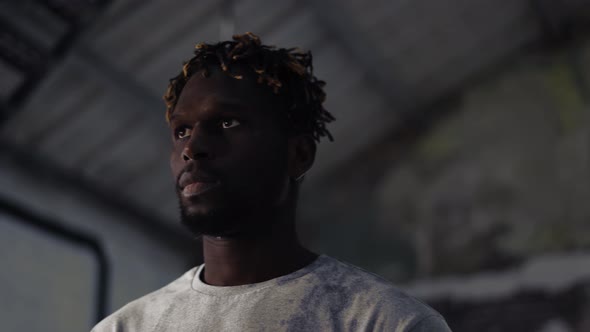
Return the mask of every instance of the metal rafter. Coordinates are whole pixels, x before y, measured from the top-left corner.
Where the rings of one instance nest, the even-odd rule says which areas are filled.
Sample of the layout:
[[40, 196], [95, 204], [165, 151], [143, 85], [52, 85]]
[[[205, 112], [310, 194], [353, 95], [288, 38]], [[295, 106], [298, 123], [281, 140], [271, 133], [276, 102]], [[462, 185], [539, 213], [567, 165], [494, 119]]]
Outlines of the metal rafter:
[[22, 47], [11, 50], [4, 47], [0, 48], [3, 58], [17, 69], [25, 74], [25, 80], [3, 104], [0, 110], [0, 124], [4, 122], [18, 111], [31, 93], [51, 70], [57, 66], [76, 42], [81, 33], [90, 25], [109, 4], [112, 0], [81, 1], [83, 0], [66, 2], [57, 1], [44, 1], [37, 0], [27, 2], [28, 5], [35, 4], [46, 9], [65, 23], [69, 27], [50, 50], [40, 51], [44, 48], [35, 46], [35, 42], [10, 25], [10, 22], [1, 22], [3, 26], [0, 41]]

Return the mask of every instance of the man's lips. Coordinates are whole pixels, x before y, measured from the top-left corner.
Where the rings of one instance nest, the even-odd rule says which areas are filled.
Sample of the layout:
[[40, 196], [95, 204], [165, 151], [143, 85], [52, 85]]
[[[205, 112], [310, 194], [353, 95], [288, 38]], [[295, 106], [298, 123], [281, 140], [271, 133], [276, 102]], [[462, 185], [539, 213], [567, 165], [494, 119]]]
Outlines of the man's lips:
[[178, 186], [183, 197], [191, 197], [195, 196], [200, 195], [219, 185], [220, 181], [210, 176], [205, 176], [202, 174], [196, 174], [188, 172], [184, 172], [179, 178], [178, 182]]
[[221, 183], [218, 181], [214, 182], [194, 182], [187, 185], [182, 189], [182, 195], [185, 197], [192, 197], [200, 195], [218, 186]]

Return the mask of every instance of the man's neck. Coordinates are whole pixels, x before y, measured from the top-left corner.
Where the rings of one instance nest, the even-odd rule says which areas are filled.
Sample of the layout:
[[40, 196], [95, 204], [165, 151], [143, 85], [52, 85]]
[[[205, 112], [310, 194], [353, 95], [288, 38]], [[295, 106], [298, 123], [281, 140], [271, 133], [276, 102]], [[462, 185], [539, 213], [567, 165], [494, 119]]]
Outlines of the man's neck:
[[261, 282], [285, 275], [295, 271], [311, 263], [318, 256], [300, 245], [294, 232], [290, 233], [279, 232], [283, 236], [275, 235], [248, 237], [225, 237], [203, 236], [203, 249], [205, 265], [203, 281], [213, 286], [234, 286]]

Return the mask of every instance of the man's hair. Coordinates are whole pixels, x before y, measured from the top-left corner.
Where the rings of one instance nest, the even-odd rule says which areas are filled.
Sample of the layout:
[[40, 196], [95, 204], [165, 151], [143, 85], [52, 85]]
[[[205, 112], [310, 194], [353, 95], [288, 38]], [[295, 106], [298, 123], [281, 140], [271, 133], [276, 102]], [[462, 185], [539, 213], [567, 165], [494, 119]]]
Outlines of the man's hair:
[[193, 58], [184, 63], [181, 73], [171, 79], [164, 97], [167, 107], [165, 120], [169, 121], [182, 90], [193, 74], [200, 72], [205, 78], [210, 75], [209, 66], [220, 66], [223, 72], [236, 79], [244, 78], [232, 72], [232, 65], [247, 65], [257, 76], [257, 82], [271, 87], [273, 92], [286, 98], [287, 105], [286, 114], [289, 121], [290, 129], [295, 133], [309, 134], [318, 142], [321, 137], [326, 136], [332, 141], [333, 137], [326, 128], [326, 123], [333, 121], [334, 117], [323, 107], [326, 95], [323, 89], [325, 82], [317, 79], [313, 74], [312, 57], [311, 52], [304, 52], [296, 48], [287, 49], [283, 48], [278, 49], [273, 46], [262, 45], [259, 37], [249, 32], [241, 35], [233, 35], [233, 41], [225, 41], [214, 44], [200, 43], [196, 45]]

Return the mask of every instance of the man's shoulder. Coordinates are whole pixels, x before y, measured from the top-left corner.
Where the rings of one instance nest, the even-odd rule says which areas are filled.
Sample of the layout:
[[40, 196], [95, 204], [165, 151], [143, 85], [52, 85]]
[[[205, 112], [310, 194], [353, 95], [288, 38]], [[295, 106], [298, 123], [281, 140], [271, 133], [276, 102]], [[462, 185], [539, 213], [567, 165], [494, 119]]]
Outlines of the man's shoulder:
[[175, 280], [163, 287], [130, 302], [105, 318], [94, 327], [91, 332], [101, 332], [106, 331], [113, 332], [126, 331], [130, 329], [139, 331], [148, 330], [157, 324], [157, 321], [153, 321], [156, 317], [161, 317], [161, 313], [168, 308], [170, 304], [182, 297], [191, 286], [192, 278], [195, 274], [198, 267], [194, 267]]
[[401, 305], [414, 307], [425, 310], [429, 312], [434, 310], [423, 302], [407, 293], [399, 287], [383, 277], [352, 264], [331, 257], [327, 257], [325, 266], [315, 271], [319, 279], [329, 285], [339, 285], [345, 291], [351, 295], [367, 297], [372, 297], [377, 300], [392, 304], [398, 303]]
[[363, 311], [377, 319], [383, 319], [382, 324], [389, 325], [386, 321], [390, 318], [396, 318], [395, 326], [408, 325], [403, 331], [421, 331], [422, 326], [429, 326], [440, 325], [441, 329], [436, 329], [432, 331], [449, 331], [441, 327], [446, 327], [444, 320], [438, 312], [422, 301], [410, 295], [387, 279], [356, 266], [328, 256], [324, 267], [320, 268], [315, 271], [320, 281], [326, 288], [345, 293], [347, 298], [347, 302], [351, 302], [353, 310]]

